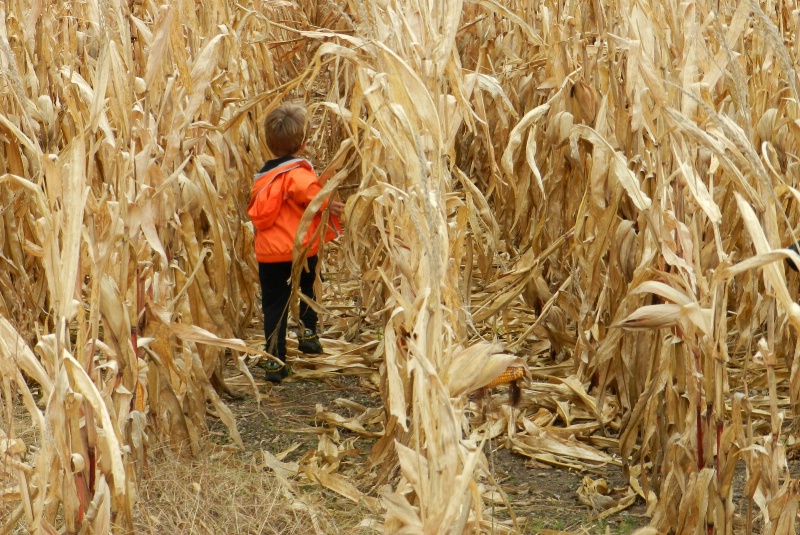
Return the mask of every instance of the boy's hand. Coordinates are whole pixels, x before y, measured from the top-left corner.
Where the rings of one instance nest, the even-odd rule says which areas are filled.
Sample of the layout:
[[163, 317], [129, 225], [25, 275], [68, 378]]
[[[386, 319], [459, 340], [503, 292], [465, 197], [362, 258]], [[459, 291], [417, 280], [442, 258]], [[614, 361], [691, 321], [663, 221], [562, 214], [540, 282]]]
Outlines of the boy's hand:
[[337, 218], [341, 216], [344, 210], [344, 203], [338, 200], [332, 200], [329, 205], [329, 209], [331, 214], [337, 217]]

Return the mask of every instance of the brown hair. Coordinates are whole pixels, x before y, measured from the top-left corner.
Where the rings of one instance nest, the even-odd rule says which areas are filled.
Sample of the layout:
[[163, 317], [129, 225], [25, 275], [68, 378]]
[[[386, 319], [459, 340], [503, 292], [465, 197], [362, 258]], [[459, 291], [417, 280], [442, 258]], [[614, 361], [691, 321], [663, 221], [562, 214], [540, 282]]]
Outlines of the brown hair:
[[291, 102], [282, 104], [268, 114], [265, 122], [266, 144], [275, 157], [280, 157], [291, 155], [297, 152], [305, 142], [306, 111], [305, 107], [298, 103]]

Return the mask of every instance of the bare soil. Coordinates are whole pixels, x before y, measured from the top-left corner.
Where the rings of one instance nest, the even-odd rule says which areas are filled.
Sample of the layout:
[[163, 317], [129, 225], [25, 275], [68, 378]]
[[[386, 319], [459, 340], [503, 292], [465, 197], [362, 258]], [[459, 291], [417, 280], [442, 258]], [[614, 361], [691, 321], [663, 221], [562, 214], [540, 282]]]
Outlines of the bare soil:
[[[241, 391], [242, 398], [226, 401], [235, 415], [245, 447], [244, 457], [263, 449], [275, 454], [291, 449], [284, 461], [300, 460], [316, 448], [320, 434], [331, 432], [330, 427], [316, 419], [318, 406], [346, 417], [356, 416], [334, 401], [340, 398], [352, 400], [363, 406], [374, 407], [381, 405], [378, 393], [365, 378], [339, 376], [321, 381], [304, 379], [301, 373], [276, 386], [261, 381], [264, 372], [253, 366], [252, 372], [258, 383], [262, 397], [260, 405], [251, 392]], [[647, 524], [648, 519], [643, 516], [645, 505], [638, 503], [622, 512], [602, 520], [594, 520], [592, 510], [578, 500], [577, 492], [584, 474], [539, 464], [506, 449], [496, 441], [486, 446], [493, 476], [505, 493], [523, 533], [541, 533], [628, 534]], [[374, 439], [357, 437], [349, 465], [363, 467]], [[610, 487], [626, 487], [620, 467], [608, 466], [591, 474], [591, 478], [605, 477]], [[222, 422], [211, 420], [210, 427], [213, 441], [228, 444], [230, 439]], [[511, 516], [501, 499], [496, 505], [495, 516], [501, 521]], [[340, 427], [336, 429], [341, 438], [357, 435]], [[370, 481], [369, 473], [361, 481]], [[362, 485], [361, 491], [371, 491]]]

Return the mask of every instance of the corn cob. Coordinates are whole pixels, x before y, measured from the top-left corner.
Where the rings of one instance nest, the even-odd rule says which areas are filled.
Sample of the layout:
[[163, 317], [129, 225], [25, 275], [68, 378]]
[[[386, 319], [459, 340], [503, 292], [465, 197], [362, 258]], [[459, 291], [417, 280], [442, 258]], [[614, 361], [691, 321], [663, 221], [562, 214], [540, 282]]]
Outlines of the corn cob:
[[499, 376], [482, 388], [488, 389], [515, 381], [521, 378], [524, 374], [524, 368], [520, 366], [510, 366]]
[[136, 411], [144, 412], [145, 406], [145, 390], [141, 382], [137, 381], [135, 387], [135, 400], [134, 407]]
[[509, 401], [512, 406], [516, 406], [521, 399], [521, 389], [518, 383], [524, 374], [524, 368], [520, 366], [510, 366], [500, 375], [478, 391], [484, 396], [490, 388], [505, 384], [509, 384]]

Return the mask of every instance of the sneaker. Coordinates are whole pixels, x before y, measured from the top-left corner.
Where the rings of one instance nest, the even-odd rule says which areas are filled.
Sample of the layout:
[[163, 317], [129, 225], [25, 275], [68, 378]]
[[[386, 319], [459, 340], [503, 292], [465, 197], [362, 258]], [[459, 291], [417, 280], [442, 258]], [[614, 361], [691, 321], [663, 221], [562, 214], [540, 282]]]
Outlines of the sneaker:
[[289, 375], [290, 371], [289, 366], [284, 363], [280, 363], [273, 360], [269, 360], [264, 364], [265, 372], [265, 381], [277, 384]]
[[302, 334], [298, 334], [298, 350], [303, 353], [308, 354], [318, 354], [323, 352], [322, 346], [316, 333], [309, 329], [305, 329]]

